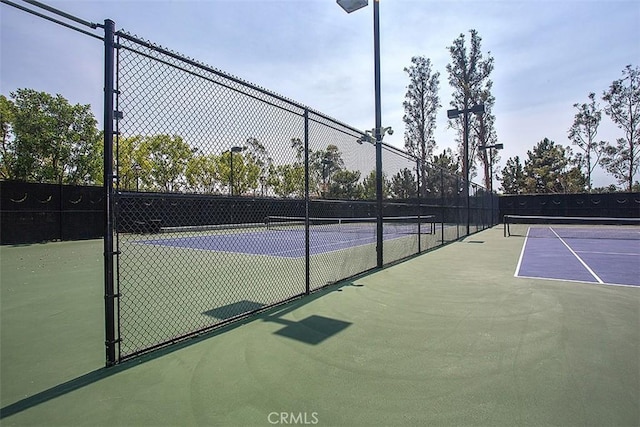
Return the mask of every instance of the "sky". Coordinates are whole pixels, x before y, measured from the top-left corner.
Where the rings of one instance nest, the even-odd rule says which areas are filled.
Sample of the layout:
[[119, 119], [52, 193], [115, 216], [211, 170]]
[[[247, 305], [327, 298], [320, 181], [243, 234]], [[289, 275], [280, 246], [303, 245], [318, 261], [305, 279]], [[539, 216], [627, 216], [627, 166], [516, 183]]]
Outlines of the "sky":
[[[450, 107], [453, 89], [448, 84], [446, 66], [451, 60], [447, 49], [459, 35], [475, 28], [482, 39], [482, 51], [496, 60], [492, 76], [498, 142], [504, 144], [498, 168], [514, 155], [526, 160], [526, 152], [546, 137], [564, 146], [569, 145], [568, 132], [576, 113], [575, 103], [586, 103], [590, 92], [596, 93], [601, 108], [606, 105], [600, 97], [613, 81], [620, 78], [626, 65], [640, 66], [640, 0], [380, 0], [381, 90], [383, 126], [392, 126], [395, 134], [385, 136], [385, 142], [401, 149], [404, 145], [403, 102], [409, 81], [404, 68], [410, 66], [413, 55], [430, 58], [434, 71], [440, 72], [440, 108], [435, 135], [438, 151], [448, 148], [455, 150], [456, 131], [447, 128], [446, 110]], [[116, 27], [294, 100], [363, 131], [374, 127], [373, 38], [373, 0], [366, 7], [347, 15], [333, 0], [172, 0], [101, 1], [87, 0], [60, 1], [48, 0], [44, 3], [91, 22], [115, 21]], [[0, 93], [6, 96], [20, 87], [64, 95], [71, 103], [90, 104], [98, 121], [102, 121], [103, 43], [0, 3]], [[596, 138], [613, 142], [624, 134], [604, 113]], [[612, 176], [599, 169], [593, 175], [593, 186], [605, 186], [616, 182]]]

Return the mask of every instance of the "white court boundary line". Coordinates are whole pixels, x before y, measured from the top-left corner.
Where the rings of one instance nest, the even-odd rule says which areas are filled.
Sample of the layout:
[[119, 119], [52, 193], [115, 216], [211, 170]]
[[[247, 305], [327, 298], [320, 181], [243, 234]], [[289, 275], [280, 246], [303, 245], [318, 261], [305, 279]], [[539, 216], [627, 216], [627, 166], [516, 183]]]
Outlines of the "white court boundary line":
[[[564, 282], [585, 284], [594, 285], [596, 282], [585, 281], [581, 280], [568, 279], [564, 279], [545, 277], [527, 276], [523, 276], [519, 275], [519, 273], [525, 250], [528, 238], [528, 231], [526, 237], [525, 235], [525, 239], [516, 268], [515, 272], [514, 277], [524, 279], [543, 280]], [[613, 286], [634, 288], [638, 289], [640, 286], [636, 285], [623, 284], [609, 283], [601, 281], [597, 283], [606, 286]]]
[[516, 270], [514, 274], [514, 277], [521, 277], [523, 276], [519, 276], [519, 274], [525, 251], [528, 241], [530, 228], [528, 228], [527, 231], [523, 245], [521, 251], [516, 268]]
[[609, 283], [605, 282], [601, 283], [592, 282], [580, 280], [566, 279], [550, 278], [546, 277], [524, 276], [517, 276], [515, 277], [523, 279], [540, 280], [555, 281], [573, 283], [578, 283], [592, 285], [600, 284], [606, 286], [626, 287], [640, 289], [640, 286], [636, 285], [623, 284]]
[[597, 281], [600, 285], [605, 283], [582, 259], [555, 231], [552, 227], [549, 227], [549, 229], [563, 244], [576, 258], [587, 270]]
[[[594, 282], [580, 280], [566, 279], [562, 279], [546, 277], [524, 276], [520, 276], [520, 270], [526, 248], [529, 238], [529, 229], [525, 238], [518, 261], [514, 275], [517, 278], [542, 280], [546, 280], [577, 283], [594, 284]], [[635, 285], [610, 283], [604, 282], [580, 257], [550, 226], [549, 228], [554, 234], [587, 270], [597, 282], [599, 284], [609, 286], [615, 286], [636, 288], [640, 288], [639, 286]], [[580, 251], [586, 253], [592, 253], [588, 251]], [[598, 251], [593, 253], [599, 253]]]

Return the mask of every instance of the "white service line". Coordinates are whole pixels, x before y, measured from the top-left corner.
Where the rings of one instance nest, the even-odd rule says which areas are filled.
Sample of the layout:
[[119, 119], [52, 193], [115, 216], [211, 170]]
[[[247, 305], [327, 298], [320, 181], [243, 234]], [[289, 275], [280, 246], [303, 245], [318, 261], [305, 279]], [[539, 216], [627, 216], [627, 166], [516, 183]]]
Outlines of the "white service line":
[[561, 241], [578, 260], [587, 270], [600, 284], [604, 284], [605, 282], [601, 279], [599, 277], [580, 257], [553, 229], [554, 228], [549, 227], [549, 230], [553, 232], [557, 238]]

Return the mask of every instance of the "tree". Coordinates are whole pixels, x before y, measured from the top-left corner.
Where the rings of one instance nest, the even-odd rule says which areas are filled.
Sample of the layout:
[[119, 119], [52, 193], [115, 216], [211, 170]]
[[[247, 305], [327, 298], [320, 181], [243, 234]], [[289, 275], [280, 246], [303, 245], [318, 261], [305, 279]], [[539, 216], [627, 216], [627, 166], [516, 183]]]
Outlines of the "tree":
[[321, 187], [319, 193], [322, 194], [326, 193], [331, 183], [333, 174], [338, 171], [344, 169], [344, 162], [342, 158], [342, 154], [339, 150], [337, 146], [333, 144], [329, 144], [325, 150], [310, 151], [309, 156], [309, 184], [310, 188], [317, 188]]
[[572, 160], [567, 156], [568, 148], [563, 147], [545, 137], [532, 150], [527, 152], [528, 158], [525, 162], [523, 170], [525, 191], [529, 193], [560, 193], [579, 192], [584, 190], [586, 180], [577, 166], [571, 167]]
[[263, 197], [269, 173], [273, 160], [264, 146], [257, 138], [251, 137], [246, 140], [246, 156], [251, 159], [254, 164], [258, 167], [258, 181], [261, 187], [261, 194]]
[[413, 198], [417, 197], [417, 183], [413, 173], [410, 169], [406, 168], [392, 176], [390, 187], [390, 195], [392, 198], [401, 199]]
[[[442, 187], [450, 187], [451, 177], [455, 177], [459, 172], [459, 167], [458, 163], [454, 157], [451, 149], [447, 148], [440, 154], [434, 155], [431, 163], [427, 163], [426, 167], [424, 167], [426, 174], [426, 192], [432, 196], [441, 195], [443, 191], [449, 191]], [[453, 184], [452, 188], [458, 186]]]
[[[458, 109], [467, 109], [472, 106], [485, 102], [485, 116], [491, 115], [490, 111], [493, 101], [491, 90], [492, 83], [489, 77], [494, 67], [494, 59], [488, 51], [486, 59], [481, 52], [481, 38], [475, 29], [470, 29], [470, 44], [468, 53], [465, 41], [465, 35], [461, 33], [448, 49], [450, 53], [452, 62], [446, 65], [446, 69], [449, 75], [448, 80], [454, 91], [451, 106]], [[469, 154], [468, 165], [465, 164], [463, 133], [463, 125], [460, 120], [449, 121], [449, 125], [458, 131], [458, 137], [460, 157], [463, 161], [463, 166], [462, 170], [463, 176], [467, 176], [466, 168], [468, 168], [470, 178], [474, 169], [474, 154], [479, 143], [487, 143], [493, 136], [491, 128], [493, 121], [485, 117], [484, 124], [478, 124], [479, 118], [469, 113], [469, 145], [468, 150]], [[470, 131], [475, 128], [475, 133]]]
[[14, 110], [15, 106], [11, 100], [7, 99], [4, 95], [0, 95], [0, 137], [1, 141], [0, 154], [0, 178], [5, 179], [13, 179], [13, 174], [15, 166], [15, 142], [12, 136], [12, 129], [15, 118]]
[[617, 126], [623, 130], [625, 137], [617, 139], [616, 145], [607, 144], [601, 162], [605, 169], [615, 177], [619, 182], [627, 187], [628, 191], [632, 191], [635, 176], [638, 171], [640, 160], [640, 67], [628, 65], [622, 72], [623, 77], [613, 82], [609, 88], [603, 95], [603, 99], [607, 104], [605, 112]]
[[361, 175], [359, 171], [351, 171], [344, 169], [342, 169], [337, 171], [333, 174], [332, 181], [329, 186], [327, 196], [331, 198], [350, 199], [360, 199], [362, 195], [362, 186], [358, 182]]
[[[72, 105], [61, 95], [53, 96], [44, 92], [40, 92], [30, 89], [20, 89], [10, 94], [13, 99], [13, 107], [9, 108], [8, 102], [3, 101], [3, 110], [12, 112], [12, 117], [3, 111], [3, 115], [12, 119], [11, 128], [15, 140], [2, 146], [8, 151], [3, 153], [3, 168], [10, 179], [14, 179], [71, 184], [87, 184], [96, 182], [102, 173], [100, 145], [100, 132], [96, 129], [97, 122], [90, 109], [90, 105]], [[3, 118], [3, 130], [8, 121]]]
[[[491, 93], [492, 82], [487, 80], [486, 89], [481, 92], [480, 101], [485, 107], [485, 113], [476, 117], [474, 130], [477, 137], [477, 142], [472, 153], [477, 153], [482, 165], [484, 173], [484, 184], [487, 189], [492, 188], [492, 182], [491, 171], [499, 161], [500, 157], [497, 150], [493, 148], [487, 149], [480, 149], [477, 147], [495, 145], [498, 141], [497, 134], [495, 128], [495, 116], [492, 112], [495, 100]], [[470, 155], [474, 159], [475, 155]]]
[[271, 165], [268, 180], [268, 184], [277, 196], [286, 198], [291, 197], [303, 198], [305, 189], [304, 182], [304, 167], [301, 163], [295, 162], [297, 163], [280, 165], [275, 166]]
[[192, 151], [188, 144], [179, 136], [175, 135], [173, 136], [161, 134], [148, 137], [144, 137], [140, 143], [139, 154], [143, 159], [140, 164], [141, 170], [141, 180], [144, 184], [146, 188], [156, 191], [169, 192], [180, 191], [185, 183], [185, 178], [186, 168], [193, 155]]
[[[372, 170], [367, 176], [363, 178], [362, 187], [362, 191], [361, 198], [367, 200], [375, 200], [377, 196], [376, 189], [376, 171]], [[387, 198], [391, 191], [390, 188], [390, 183], [386, 175], [383, 170], [382, 177], [382, 190], [383, 198]]]
[[216, 155], [207, 155], [194, 153], [194, 155], [188, 160], [185, 172], [186, 181], [190, 190], [205, 193], [215, 193], [218, 189], [218, 185], [220, 180], [216, 164]]
[[[220, 181], [229, 188], [231, 194], [235, 196], [241, 195], [250, 190], [254, 190], [258, 187], [258, 183], [261, 172], [261, 168], [251, 154], [245, 155], [245, 151], [233, 153], [229, 149], [215, 158], [217, 174]], [[230, 190], [232, 185], [233, 191]]]
[[598, 164], [605, 142], [603, 141], [596, 142], [595, 140], [601, 118], [601, 112], [595, 101], [595, 93], [590, 93], [589, 96], [590, 103], [577, 104], [572, 105], [579, 110], [574, 117], [574, 121], [568, 132], [572, 144], [580, 148], [584, 154], [580, 153], [577, 157], [578, 163], [583, 166], [586, 173], [587, 186], [589, 193], [591, 190], [591, 173]]
[[452, 150], [450, 148], [446, 148], [441, 154], [434, 155], [433, 160], [433, 165], [438, 167], [442, 169], [451, 174], [459, 174], [459, 163], [454, 157]]
[[[439, 96], [439, 79], [440, 73], [432, 71], [430, 59], [418, 56], [411, 59], [412, 65], [404, 70], [409, 76], [410, 81], [405, 95], [403, 120], [405, 124], [405, 147], [408, 152], [419, 159], [421, 165], [426, 165], [427, 161], [431, 156], [436, 145], [433, 135], [436, 125], [436, 113], [441, 106]], [[426, 171], [423, 170], [421, 187], [426, 190]]]
[[519, 156], [517, 156], [508, 159], [502, 171], [501, 185], [502, 191], [506, 194], [522, 194], [525, 190], [525, 179], [524, 170], [521, 162]]

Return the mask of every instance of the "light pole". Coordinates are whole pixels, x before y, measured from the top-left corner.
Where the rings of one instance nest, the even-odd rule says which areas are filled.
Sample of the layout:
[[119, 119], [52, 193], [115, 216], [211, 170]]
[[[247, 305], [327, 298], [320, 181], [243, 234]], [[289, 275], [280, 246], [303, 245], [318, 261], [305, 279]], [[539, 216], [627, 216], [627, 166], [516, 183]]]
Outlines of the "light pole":
[[139, 174], [142, 169], [142, 168], [138, 163], [134, 163], [133, 168], [135, 173], [136, 185], [136, 192], [139, 192]]
[[490, 187], [491, 207], [491, 211], [492, 225], [496, 224], [496, 219], [494, 215], [493, 198], [494, 197], [493, 190], [493, 150], [499, 150], [503, 149], [503, 144], [499, 143], [499, 144], [488, 145], [482, 146], [478, 146], [478, 150], [489, 150], [489, 157], [490, 179]]
[[447, 115], [449, 119], [453, 119], [458, 118], [461, 113], [463, 116], [463, 145], [464, 151], [463, 158], [464, 180], [464, 195], [466, 202], [466, 234], [470, 235], [470, 211], [469, 188], [469, 132], [468, 115], [469, 113], [482, 114], [485, 112], [484, 104], [480, 104], [467, 108], [466, 101], [465, 102], [465, 108], [461, 110], [457, 109], [453, 109], [447, 110]]
[[[382, 173], [382, 141], [384, 134], [381, 117], [380, 72], [380, 45], [379, 22], [379, 0], [374, 0], [373, 5], [374, 47], [374, 87], [375, 109], [375, 126], [373, 133], [375, 138], [376, 156], [376, 194], [377, 216], [376, 238], [377, 244], [376, 250], [377, 254], [377, 267], [383, 267], [383, 234]], [[351, 13], [368, 5], [368, 0], [336, 0], [337, 4], [344, 9], [347, 13]]]
[[322, 171], [323, 183], [322, 194], [322, 198], [326, 198], [327, 184], [326, 182], [327, 176], [326, 168], [334, 163], [330, 159], [324, 158], [323, 158], [321, 162], [322, 164]]
[[503, 149], [503, 144], [499, 143], [501, 144], [497, 144], [482, 146], [478, 146], [479, 151], [480, 150], [489, 150], [489, 157], [490, 177], [490, 192], [493, 193], [493, 150], [499, 150]]
[[233, 162], [234, 153], [239, 153], [245, 149], [243, 147], [233, 146], [230, 150], [230, 196], [234, 197], [233, 196], [234, 173], [234, 169]]

